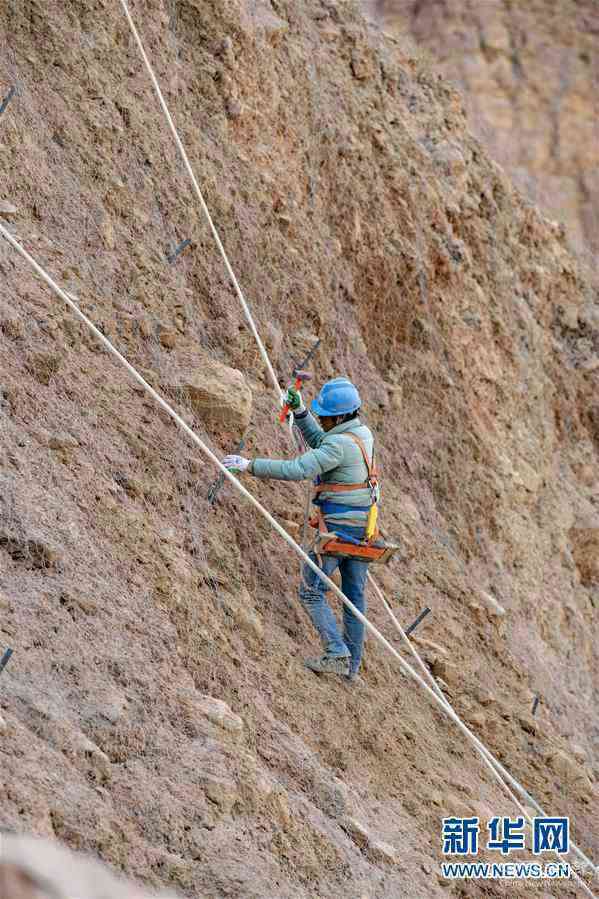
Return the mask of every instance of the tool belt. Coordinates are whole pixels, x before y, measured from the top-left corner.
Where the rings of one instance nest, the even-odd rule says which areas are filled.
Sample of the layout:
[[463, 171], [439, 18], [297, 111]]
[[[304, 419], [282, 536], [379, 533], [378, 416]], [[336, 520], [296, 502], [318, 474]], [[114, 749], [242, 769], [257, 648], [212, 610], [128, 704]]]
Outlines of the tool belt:
[[319, 533], [313, 547], [313, 551], [317, 556], [324, 555], [346, 558], [351, 558], [366, 562], [387, 564], [395, 553], [399, 551], [399, 546], [387, 542], [381, 537], [373, 541], [361, 541], [351, 542], [347, 538], [334, 532]]
[[[313, 501], [317, 508], [316, 515], [309, 520], [310, 525], [319, 531], [313, 549], [316, 555], [329, 555], [344, 558], [354, 558], [366, 562], [387, 564], [399, 549], [397, 545], [387, 543], [381, 536], [377, 525], [378, 511], [378, 475], [373, 459], [372, 464], [360, 438], [353, 434], [345, 434], [357, 444], [361, 451], [368, 474], [367, 481], [357, 484], [337, 484], [321, 483], [316, 486]], [[349, 505], [320, 499], [320, 493], [342, 493], [366, 488], [370, 490], [372, 503], [369, 508], [365, 531], [365, 539], [359, 540], [350, 535], [328, 531], [324, 514], [340, 514], [348, 512], [364, 512], [366, 507]]]

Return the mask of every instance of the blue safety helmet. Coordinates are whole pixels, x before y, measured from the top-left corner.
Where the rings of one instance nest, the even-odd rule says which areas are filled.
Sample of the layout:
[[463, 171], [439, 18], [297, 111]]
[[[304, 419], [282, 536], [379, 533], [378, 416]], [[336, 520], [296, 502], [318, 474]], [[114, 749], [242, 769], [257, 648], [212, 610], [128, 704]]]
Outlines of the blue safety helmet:
[[320, 417], [332, 417], [347, 414], [355, 411], [361, 407], [361, 400], [357, 389], [347, 378], [339, 377], [325, 383], [316, 399], [311, 402], [311, 410]]

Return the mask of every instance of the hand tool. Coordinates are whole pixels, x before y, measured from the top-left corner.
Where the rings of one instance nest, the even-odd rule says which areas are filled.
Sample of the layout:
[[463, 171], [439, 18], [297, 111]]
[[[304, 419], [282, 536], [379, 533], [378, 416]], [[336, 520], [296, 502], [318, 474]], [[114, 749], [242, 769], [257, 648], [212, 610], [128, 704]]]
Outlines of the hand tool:
[[[321, 342], [319, 337], [301, 364], [297, 366], [293, 369], [293, 375], [295, 379], [294, 386], [294, 390], [300, 390], [304, 381], [311, 379], [311, 374], [305, 370], [308, 363], [311, 361]], [[280, 422], [284, 423], [290, 411], [289, 404], [285, 403], [280, 413], [279, 418]]]

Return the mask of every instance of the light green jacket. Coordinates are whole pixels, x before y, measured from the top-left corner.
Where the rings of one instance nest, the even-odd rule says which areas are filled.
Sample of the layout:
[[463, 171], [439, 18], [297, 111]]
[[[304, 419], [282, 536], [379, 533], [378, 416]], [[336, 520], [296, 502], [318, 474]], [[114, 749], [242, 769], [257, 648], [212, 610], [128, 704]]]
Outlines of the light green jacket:
[[[253, 460], [250, 470], [256, 477], [298, 481], [319, 478], [319, 483], [346, 484], [358, 484], [366, 481], [368, 472], [358, 445], [345, 434], [354, 433], [361, 439], [370, 458], [372, 457], [374, 439], [370, 429], [361, 423], [358, 418], [342, 423], [325, 433], [309, 411], [304, 417], [295, 417], [295, 422], [311, 449], [299, 457], [289, 460], [275, 460], [260, 458]], [[364, 511], [354, 511], [337, 514], [326, 514], [326, 520], [332, 525], [343, 522], [347, 525], [365, 525], [371, 502], [370, 489], [364, 488], [340, 493], [323, 491], [318, 497], [323, 500], [345, 505], [363, 507]]]

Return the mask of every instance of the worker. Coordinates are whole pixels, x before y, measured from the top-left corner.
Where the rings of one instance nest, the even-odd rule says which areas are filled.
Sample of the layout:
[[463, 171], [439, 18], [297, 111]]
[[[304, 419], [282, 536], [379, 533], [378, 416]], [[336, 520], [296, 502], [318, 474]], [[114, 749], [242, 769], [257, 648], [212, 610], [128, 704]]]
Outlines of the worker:
[[[252, 473], [255, 477], [296, 481], [316, 479], [316, 503], [320, 510], [320, 518], [326, 529], [354, 543], [363, 540], [369, 513], [373, 502], [370, 474], [373, 469], [374, 439], [370, 429], [358, 418], [361, 402], [357, 388], [347, 378], [339, 377], [325, 383], [316, 399], [312, 401], [311, 408], [318, 420], [305, 408], [300, 392], [293, 387], [288, 390], [286, 401], [310, 450], [292, 460], [249, 459], [236, 455], [227, 456], [222, 463], [231, 471]], [[304, 565], [299, 595], [322, 641], [324, 652], [320, 657], [306, 660], [305, 666], [316, 673], [341, 675], [352, 681], [356, 677], [362, 657], [364, 638], [364, 625], [344, 604], [343, 611], [343, 635], [341, 635], [335, 616], [326, 599], [327, 586], [310, 566]], [[328, 555], [317, 556], [312, 552], [309, 556], [329, 578], [339, 567], [343, 592], [360, 612], [366, 613], [365, 589], [369, 562], [349, 557], [344, 558]]]

